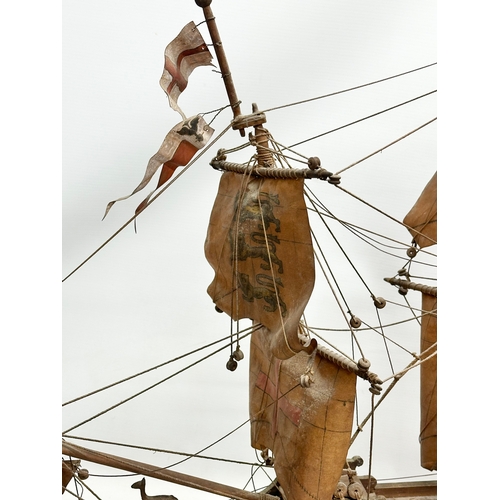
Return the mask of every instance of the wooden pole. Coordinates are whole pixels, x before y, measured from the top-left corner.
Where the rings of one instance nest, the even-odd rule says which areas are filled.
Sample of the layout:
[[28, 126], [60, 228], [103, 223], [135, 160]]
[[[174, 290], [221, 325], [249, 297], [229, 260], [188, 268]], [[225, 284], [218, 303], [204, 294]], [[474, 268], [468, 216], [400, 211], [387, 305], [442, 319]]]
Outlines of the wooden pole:
[[[233, 110], [233, 117], [236, 118], [241, 115], [240, 106], [236, 91], [223, 46], [221, 40], [217, 25], [215, 21], [215, 17], [210, 6], [212, 0], [195, 0], [196, 4], [202, 8], [219, 65], [230, 104]], [[244, 129], [240, 129], [240, 133], [242, 137], [245, 135]]]
[[73, 444], [63, 440], [62, 447], [62, 453], [68, 456], [86, 460], [106, 466], [139, 474], [207, 492], [214, 494], [239, 500], [279, 500], [275, 496], [251, 492], [208, 480], [169, 470], [160, 468], [156, 466], [101, 452], [96, 451]]

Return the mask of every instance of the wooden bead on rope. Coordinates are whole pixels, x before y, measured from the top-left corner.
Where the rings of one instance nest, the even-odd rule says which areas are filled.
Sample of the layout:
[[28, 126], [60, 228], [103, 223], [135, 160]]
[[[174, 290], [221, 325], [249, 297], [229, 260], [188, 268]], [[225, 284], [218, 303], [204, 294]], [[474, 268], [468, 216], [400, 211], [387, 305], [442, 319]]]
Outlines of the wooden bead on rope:
[[347, 489], [349, 497], [356, 499], [361, 499], [364, 492], [364, 490], [361, 484], [361, 483], [356, 482], [352, 482], [348, 487]]
[[311, 170], [315, 170], [319, 168], [320, 168], [321, 162], [319, 158], [317, 157], [310, 157], [308, 160], [308, 165]]
[[357, 365], [360, 371], [366, 371], [370, 368], [371, 364], [370, 361], [364, 358], [362, 358], [358, 360]]
[[413, 247], [409, 247], [406, 252], [408, 257], [413, 258], [417, 255], [417, 248], [412, 246]]
[[361, 324], [361, 320], [358, 317], [354, 316], [352, 316], [350, 320], [350, 325], [351, 327], [356, 329], [360, 327], [362, 323]]
[[333, 498], [338, 499], [344, 499], [346, 494], [347, 494], [347, 485], [344, 483], [340, 481], [339, 481]]
[[238, 347], [234, 352], [232, 356], [233, 359], [237, 361], [240, 361], [244, 358], [244, 354], [240, 348]]
[[226, 368], [230, 371], [235, 371], [238, 365], [237, 361], [234, 360], [232, 356], [231, 356], [228, 361], [226, 365]]
[[89, 475], [89, 471], [86, 469], [79, 469], [77, 474], [78, 474], [79, 479], [84, 480], [88, 479]]

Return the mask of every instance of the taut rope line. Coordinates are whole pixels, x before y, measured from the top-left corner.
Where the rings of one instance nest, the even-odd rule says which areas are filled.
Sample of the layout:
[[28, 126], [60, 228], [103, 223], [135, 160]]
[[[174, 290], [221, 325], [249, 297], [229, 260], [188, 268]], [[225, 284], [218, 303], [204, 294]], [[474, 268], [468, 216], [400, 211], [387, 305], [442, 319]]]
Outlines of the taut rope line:
[[169, 187], [195, 163], [204, 153], [210, 149], [212, 145], [220, 139], [231, 127], [229, 124], [222, 132], [201, 151], [182, 169], [182, 171], [167, 184], [155, 195], [151, 198], [146, 206], [139, 212], [132, 217], [124, 224], [109, 238], [89, 256], [61, 281], [65, 281], [71, 276], [92, 258], [124, 229], [132, 222], [149, 206]]

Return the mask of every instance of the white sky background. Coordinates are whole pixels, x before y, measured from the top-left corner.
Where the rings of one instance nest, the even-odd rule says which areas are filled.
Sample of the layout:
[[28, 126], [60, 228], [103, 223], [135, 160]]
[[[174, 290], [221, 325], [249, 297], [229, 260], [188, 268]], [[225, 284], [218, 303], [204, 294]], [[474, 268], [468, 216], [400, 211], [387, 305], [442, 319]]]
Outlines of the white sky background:
[[[229, 334], [229, 318], [215, 313], [206, 289], [214, 274], [202, 255], [207, 223], [220, 176], [207, 165], [218, 149], [242, 143], [239, 133], [231, 131], [138, 219], [138, 235], [131, 225], [63, 284], [63, 402], [178, 356]], [[189, 20], [203, 21], [202, 11], [192, 2], [91, 2], [66, 2], [63, 11], [63, 271], [64, 277], [122, 225], [153, 186], [129, 200], [116, 204], [106, 219], [101, 221], [107, 202], [130, 193], [142, 178], [147, 161], [157, 150], [167, 132], [180, 121], [158, 84], [165, 47]], [[250, 112], [252, 101], [265, 109], [356, 86], [436, 62], [436, 2], [324, 2], [273, 1], [240, 2], [217, 0], [212, 4], [244, 114]], [[241, 343], [247, 356], [234, 374], [225, 370], [229, 349], [69, 434], [190, 453], [196, 453], [248, 419], [248, 339]], [[290, 145], [436, 89], [435, 67], [385, 83], [309, 104], [268, 113], [268, 127], [279, 142]], [[343, 175], [343, 186], [399, 219], [404, 216], [436, 169], [436, 123]], [[336, 172], [436, 116], [435, 95], [296, 148], [304, 155], [320, 157], [324, 167]], [[391, 397], [396, 400], [378, 414], [373, 473], [378, 479], [425, 474], [419, 465], [418, 430], [418, 378], [416, 372]], [[118, 402], [187, 365], [183, 361], [63, 409], [64, 430]], [[228, 104], [220, 76], [207, 67], [196, 69], [178, 103], [188, 116]], [[250, 477], [251, 467], [194, 459], [174, 469], [242, 488]], [[338, 216], [384, 233], [371, 213], [330, 186], [318, 186], [322, 198], [331, 199]], [[398, 263], [387, 264], [344, 234], [347, 249], [366, 280], [373, 281], [396, 273]], [[249, 426], [202, 454], [252, 462], [256, 456], [249, 444]], [[91, 478], [87, 484], [103, 499], [135, 499], [140, 494], [129, 487], [137, 478]], [[340, 316], [318, 291], [307, 315], [310, 325], [344, 327]], [[76, 441], [78, 443], [163, 467], [179, 460], [172, 456]], [[147, 478], [147, 492], [201, 500], [211, 495]], [[360, 473], [368, 473], [367, 431], [349, 453], [362, 455], [366, 464]], [[402, 339], [411, 351], [418, 350], [418, 328]], [[212, 124], [218, 135], [231, 117], [227, 109]], [[359, 283], [347, 291], [365, 302], [366, 292]], [[375, 350], [366, 357], [383, 356], [383, 344], [364, 340]], [[92, 474], [121, 473], [85, 463]], [[389, 286], [376, 281], [376, 295], [390, 295]], [[372, 366], [383, 378], [389, 375], [387, 364]], [[359, 383], [359, 390], [369, 402], [368, 386]], [[200, 25], [201, 34], [210, 42], [205, 24]], [[258, 474], [257, 487], [270, 482]], [[404, 230], [397, 237], [410, 241]]]
[[[63, 219], [62, 276], [66, 276], [130, 217], [149, 190], [114, 206], [106, 221], [100, 221], [108, 201], [130, 193], [142, 177], [148, 159], [155, 153], [167, 132], [179, 121], [158, 84], [165, 47], [188, 21], [201, 22], [204, 16], [194, 2], [65, 2], [63, 22]], [[203, 240], [219, 176], [206, 164], [219, 148], [240, 143], [239, 133], [230, 132], [139, 218], [137, 236], [130, 226], [63, 285], [63, 401], [147, 368], [229, 334], [229, 322], [215, 313], [205, 290], [213, 275], [203, 256]], [[242, 2], [215, 0], [213, 6], [244, 114], [250, 112], [253, 101], [263, 109], [359, 85], [436, 61], [435, 2], [385, 2], [383, 7], [364, 2], [300, 2]], [[75, 430], [71, 434], [189, 452], [196, 452], [248, 418], [248, 355], [234, 374], [225, 370], [228, 351], [95, 421]], [[436, 72], [433, 68], [383, 84], [305, 105], [268, 113], [268, 127], [279, 142], [292, 144], [436, 88]], [[435, 169], [436, 128], [433, 124], [399, 147], [395, 146], [343, 176], [343, 186], [401, 218]], [[321, 157], [323, 165], [335, 172], [437, 115], [435, 96], [408, 106], [301, 146], [302, 154]], [[382, 454], [376, 458], [372, 472], [377, 478], [426, 473], [418, 465], [418, 420], [405, 399], [402, 414], [409, 423], [398, 435], [393, 420], [380, 438]], [[228, 104], [221, 79], [208, 68], [197, 69], [179, 102], [188, 116]], [[169, 374], [160, 370], [146, 381], [63, 409], [63, 430]], [[190, 460], [178, 470], [243, 487], [250, 469]], [[91, 478], [88, 483], [102, 499], [136, 499], [139, 493], [129, 488], [135, 478], [113, 479]], [[253, 461], [247, 426], [229, 443], [208, 450], [204, 454]], [[47, 370], [44, 362], [26, 387], [41, 404], [30, 404], [15, 416], [16, 423], [37, 414], [47, 403], [48, 394], [39, 388], [38, 374]], [[182, 498], [208, 499], [207, 494], [148, 479], [148, 494], [170, 493]], [[25, 269], [30, 266], [33, 248], [43, 255], [45, 233], [38, 233], [15, 250]], [[176, 457], [88, 445], [159, 465], [172, 463]], [[35, 309], [47, 299], [41, 286], [31, 315], [21, 310], [18, 319], [36, 324], [29, 331], [43, 331], [44, 309]], [[46, 112], [32, 140], [45, 161], [46, 144], [38, 142], [50, 121]], [[213, 124], [218, 134], [231, 119], [227, 109]], [[45, 215], [36, 211], [30, 216], [38, 221], [23, 227], [44, 228]], [[34, 337], [34, 365], [47, 344]], [[367, 473], [367, 447], [351, 452], [365, 457], [365, 466], [359, 473]], [[92, 474], [106, 473], [102, 468], [85, 463]], [[423, 169], [414, 179], [409, 164]], [[30, 45], [37, 53], [42, 35]], [[26, 302], [34, 291], [21, 289]], [[370, 262], [364, 262], [362, 271], [370, 273]], [[330, 185], [331, 195], [344, 202]], [[199, 28], [209, 43], [204, 24]], [[38, 93], [37, 104], [47, 105]], [[12, 297], [21, 296], [13, 286]], [[24, 449], [19, 459], [30, 455]], [[248, 342], [241, 344], [247, 355]]]

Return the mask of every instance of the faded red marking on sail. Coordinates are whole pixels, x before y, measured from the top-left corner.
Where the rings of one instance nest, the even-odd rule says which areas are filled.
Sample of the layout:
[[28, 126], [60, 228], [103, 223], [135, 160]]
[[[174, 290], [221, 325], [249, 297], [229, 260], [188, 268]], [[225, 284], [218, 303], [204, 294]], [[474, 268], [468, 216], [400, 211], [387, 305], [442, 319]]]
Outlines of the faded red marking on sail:
[[[278, 410], [281, 410], [286, 417], [296, 426], [299, 425], [302, 409], [295, 406], [287, 399], [282, 395], [275, 383], [273, 383], [265, 373], [260, 372], [257, 378], [256, 386], [270, 396], [275, 402], [273, 415], [272, 430], [273, 435], [275, 435], [277, 431], [277, 422]], [[281, 361], [275, 365], [276, 380], [278, 380], [279, 369]]]
[[185, 57], [196, 54], [201, 53], [208, 49], [205, 43], [199, 46], [191, 49], [187, 49], [183, 51], [177, 56], [177, 60], [175, 65], [167, 56], [165, 59], [164, 69], [172, 76], [172, 80], [169, 85], [167, 89], [168, 95], [176, 84], [181, 92], [187, 87], [188, 80], [182, 75], [180, 68], [182, 62]]

